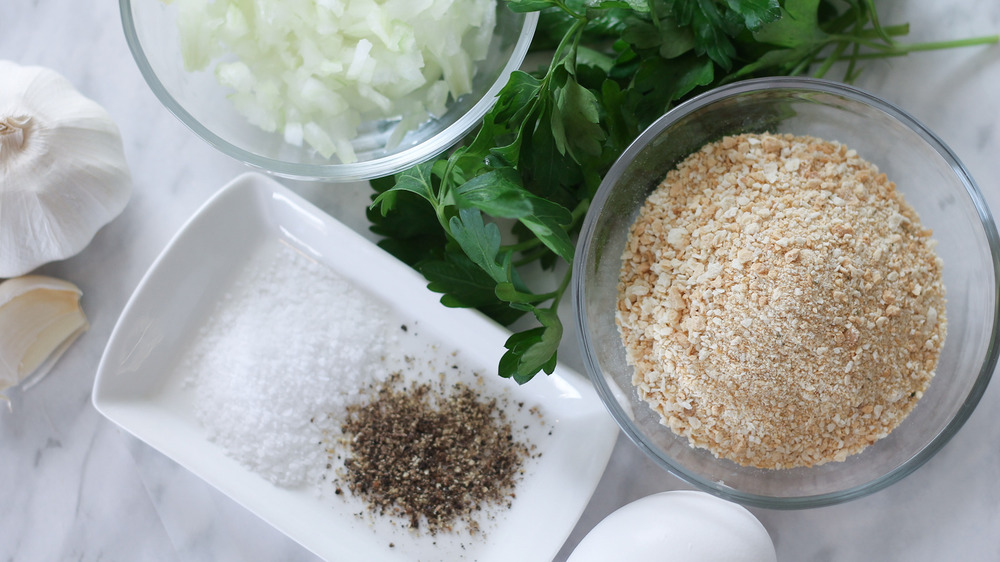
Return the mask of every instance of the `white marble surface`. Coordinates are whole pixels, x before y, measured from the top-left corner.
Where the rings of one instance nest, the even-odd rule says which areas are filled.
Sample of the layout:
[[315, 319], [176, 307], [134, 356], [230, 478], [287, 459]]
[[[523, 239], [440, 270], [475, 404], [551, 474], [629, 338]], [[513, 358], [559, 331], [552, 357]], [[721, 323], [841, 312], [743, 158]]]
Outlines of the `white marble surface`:
[[[82, 254], [39, 270], [77, 283], [84, 290], [84, 305], [93, 326], [43, 381], [27, 391], [12, 392], [13, 412], [0, 410], [0, 559], [21, 561], [96, 560], [315, 560], [312, 555], [163, 456], [117, 429], [94, 410], [89, 398], [98, 362], [118, 315], [146, 269], [178, 228], [214, 191], [247, 168], [222, 155], [197, 138], [162, 107], [144, 83], [125, 44], [116, 1], [80, 2], [73, 0], [1, 0], [0, 5], [0, 58], [52, 67], [70, 78], [82, 92], [107, 107], [121, 128], [134, 178], [134, 195], [124, 214], [102, 230]], [[1000, 387], [995, 381], [961, 432], [930, 462], [896, 485], [865, 498], [834, 507], [792, 512], [753, 509], [771, 533], [782, 561], [931, 560], [1000, 560]], [[931, 53], [870, 64], [858, 84], [903, 107], [940, 134], [972, 171], [992, 208], [1000, 211], [1000, 46]], [[937, 40], [1000, 32], [1000, 2], [989, 0], [880, 2], [884, 23], [911, 22], [911, 40]], [[611, 511], [629, 501], [657, 491], [689, 487], [657, 468], [622, 437], [596, 493], [558, 559], [564, 559], [586, 532]], [[368, 195], [366, 187], [287, 183], [353, 228], [365, 231], [363, 211]], [[572, 334], [563, 355], [568, 364], [582, 370]]]

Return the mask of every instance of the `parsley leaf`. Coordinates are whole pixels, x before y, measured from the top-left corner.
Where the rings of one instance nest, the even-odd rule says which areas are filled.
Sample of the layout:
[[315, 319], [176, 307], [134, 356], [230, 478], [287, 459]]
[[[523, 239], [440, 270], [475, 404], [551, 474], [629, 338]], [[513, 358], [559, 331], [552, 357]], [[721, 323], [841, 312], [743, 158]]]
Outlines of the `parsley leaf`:
[[499, 229], [495, 223], [485, 223], [481, 214], [478, 210], [468, 209], [462, 209], [457, 217], [452, 217], [449, 223], [450, 227], [450, 233], [470, 260], [477, 265], [497, 283], [502, 283], [506, 281], [507, 277], [504, 267], [497, 262], [500, 249], [501, 235]]

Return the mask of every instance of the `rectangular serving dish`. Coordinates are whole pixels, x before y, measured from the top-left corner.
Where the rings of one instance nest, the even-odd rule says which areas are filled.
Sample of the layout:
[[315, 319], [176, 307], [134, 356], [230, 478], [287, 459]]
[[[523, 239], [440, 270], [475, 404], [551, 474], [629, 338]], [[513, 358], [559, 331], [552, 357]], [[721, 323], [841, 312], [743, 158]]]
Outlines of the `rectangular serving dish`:
[[[497, 377], [495, 369], [509, 332], [474, 310], [444, 308], [419, 274], [273, 179], [248, 172], [221, 189], [180, 230], [144, 276], [123, 311], [100, 362], [92, 396], [95, 407], [105, 417], [197, 475], [317, 555], [328, 560], [408, 560], [412, 559], [523, 560], [551, 560], [565, 541], [593, 493], [609, 458], [619, 431], [587, 379], [560, 364], [551, 376], [540, 375], [523, 387]], [[329, 501], [310, 490], [276, 486], [236, 461], [207, 437], [195, 416], [190, 389], [186, 388], [178, 361], [250, 255], [261, 246], [277, 241], [291, 246], [376, 296], [402, 317], [414, 319], [444, 347], [460, 351], [464, 357], [475, 358], [489, 392], [504, 393], [514, 401], [540, 405], [547, 427], [509, 508], [495, 513], [485, 533], [474, 535], [422, 535], [401, 528], [397, 521], [357, 517], [357, 503]], [[515, 423], [533, 424], [539, 419], [526, 411], [507, 413]]]

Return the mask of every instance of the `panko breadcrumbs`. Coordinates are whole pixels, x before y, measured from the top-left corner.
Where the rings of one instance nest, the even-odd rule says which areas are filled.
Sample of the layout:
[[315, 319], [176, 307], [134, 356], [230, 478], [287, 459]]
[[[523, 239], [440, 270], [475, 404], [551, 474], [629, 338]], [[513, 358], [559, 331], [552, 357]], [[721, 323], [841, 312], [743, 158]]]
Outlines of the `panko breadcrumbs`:
[[931, 231], [923, 228], [916, 213], [877, 168], [840, 143], [802, 136], [745, 133], [705, 145], [673, 169], [647, 200], [631, 229], [622, 262], [616, 318], [638, 394], [660, 414], [663, 423], [694, 445], [742, 465], [778, 469], [841, 461], [889, 434], [913, 408], [931, 381], [945, 337], [945, 292]]

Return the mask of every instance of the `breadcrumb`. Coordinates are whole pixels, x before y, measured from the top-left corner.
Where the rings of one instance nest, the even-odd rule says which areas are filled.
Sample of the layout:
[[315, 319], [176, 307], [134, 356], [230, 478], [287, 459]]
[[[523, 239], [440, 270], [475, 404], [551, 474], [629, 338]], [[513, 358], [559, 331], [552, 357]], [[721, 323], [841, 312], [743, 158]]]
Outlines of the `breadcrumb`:
[[743, 134], [707, 144], [672, 170], [648, 199], [633, 224], [622, 261], [616, 319], [640, 397], [660, 414], [662, 423], [694, 445], [742, 465], [778, 469], [842, 461], [887, 435], [910, 413], [932, 379], [946, 334], [945, 289], [932, 235], [885, 174], [840, 143], [793, 135]]

